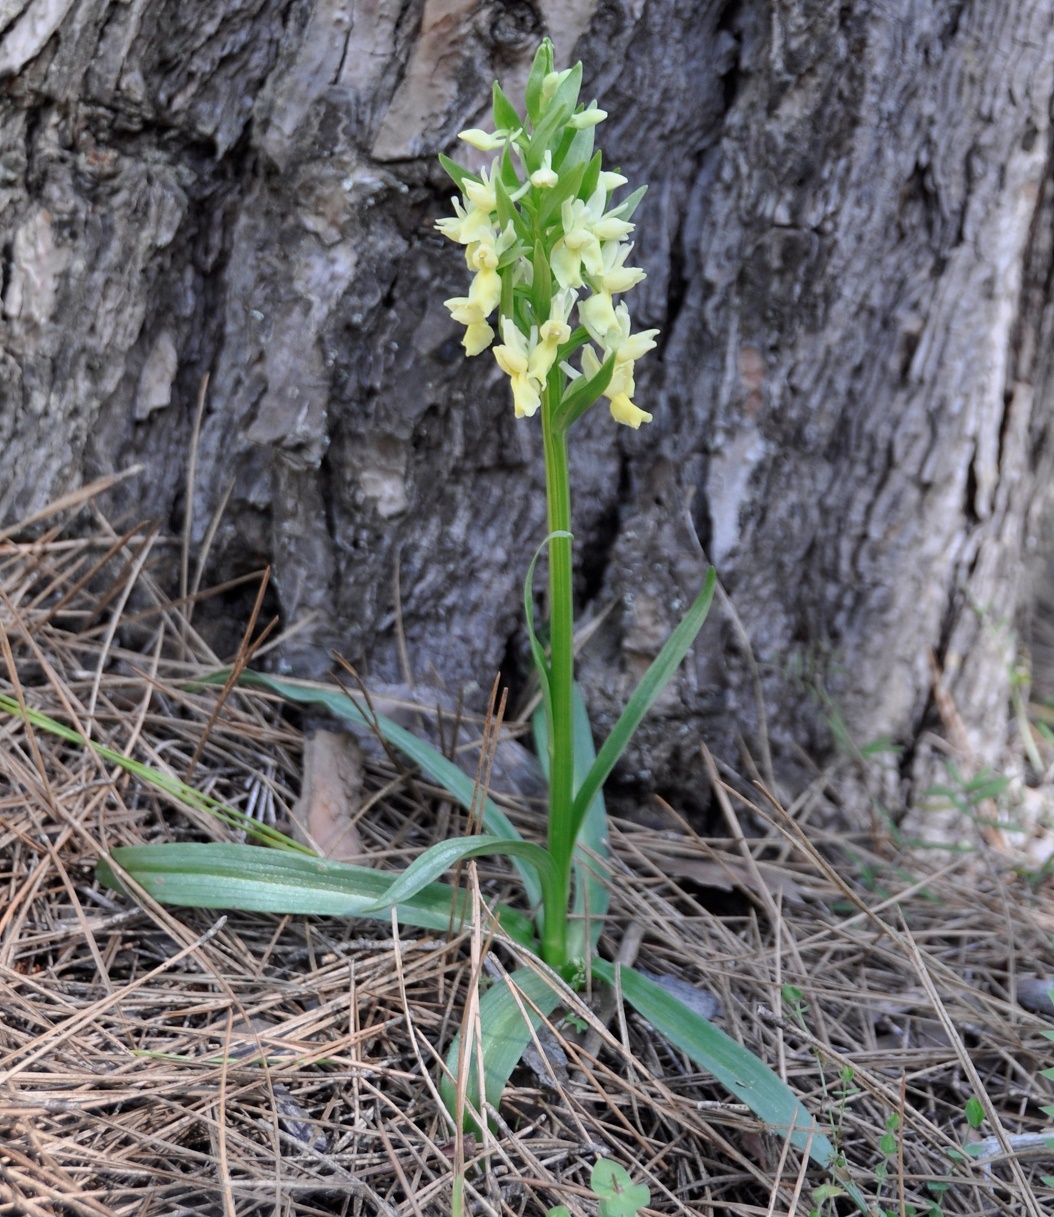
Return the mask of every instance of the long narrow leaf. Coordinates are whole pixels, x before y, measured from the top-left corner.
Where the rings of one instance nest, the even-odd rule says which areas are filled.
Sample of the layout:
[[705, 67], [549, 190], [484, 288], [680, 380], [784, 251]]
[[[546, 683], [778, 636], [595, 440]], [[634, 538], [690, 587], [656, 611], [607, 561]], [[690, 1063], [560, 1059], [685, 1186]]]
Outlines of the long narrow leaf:
[[[351, 697], [329, 686], [276, 678], [247, 669], [238, 678], [241, 685], [270, 691], [290, 702], [321, 706], [336, 717], [359, 729], [376, 730], [394, 747], [403, 753], [466, 810], [474, 809], [475, 784], [457, 765], [428, 743], [383, 715], [367, 716]], [[482, 822], [488, 832], [499, 837], [520, 838], [518, 831], [490, 797], [483, 801]], [[531, 907], [540, 907], [542, 900], [540, 880], [533, 869], [514, 858], [513, 863], [520, 875]], [[229, 672], [223, 671], [198, 679], [197, 684], [223, 685]]]
[[[497, 1108], [509, 1078], [521, 1059], [533, 1035], [562, 1000], [557, 983], [535, 969], [525, 968], [516, 971], [503, 981], [496, 982], [479, 1000], [479, 1021], [484, 1073], [484, 1093], [487, 1103]], [[462, 1046], [462, 1033], [458, 1031], [447, 1054], [447, 1068], [440, 1085], [441, 1096], [451, 1114], [456, 1115], [456, 1083]], [[468, 1071], [465, 1098], [469, 1104], [478, 1105], [480, 1100], [480, 1086], [474, 1045], [466, 1046], [472, 1054]], [[471, 1118], [466, 1116], [466, 1127], [480, 1131]]]
[[706, 619], [713, 599], [716, 583], [716, 571], [710, 567], [702, 589], [683, 619], [674, 630], [646, 672], [602, 747], [574, 801], [573, 814], [576, 829], [590, 804], [621, 756], [646, 713], [679, 666]]
[[[684, 1052], [750, 1108], [766, 1125], [785, 1136], [789, 1134], [794, 1145], [803, 1150], [819, 1165], [826, 1168], [836, 1166], [836, 1153], [833, 1145], [798, 1098], [770, 1067], [747, 1049], [657, 984], [634, 970], [623, 966], [618, 969], [608, 961], [597, 958], [592, 961], [592, 974], [613, 985], [618, 981], [624, 999], [675, 1047]], [[841, 1184], [864, 1213], [868, 1212], [863, 1198], [850, 1180], [839, 1178]]]
[[[297, 915], [363, 916], [387, 920], [390, 912], [371, 909], [391, 885], [392, 875], [369, 868], [252, 846], [229, 843], [162, 844], [116, 848], [110, 852], [114, 861], [151, 895], [162, 903], [187, 907], [227, 909]], [[396, 909], [400, 921], [407, 925], [442, 931], [467, 915], [469, 907], [464, 894], [447, 885], [429, 883]], [[529, 947], [535, 940], [529, 917], [515, 910], [500, 907], [495, 911], [509, 936]], [[104, 856], [96, 869], [101, 882], [123, 891], [118, 877]]]
[[498, 838], [487, 834], [442, 841], [431, 847], [419, 856], [398, 876], [387, 887], [365, 911], [377, 912], [412, 899], [421, 890], [459, 862], [474, 857], [502, 855], [518, 858], [534, 869], [542, 880], [543, 889], [547, 882], [552, 883], [555, 877], [552, 857], [545, 849], [517, 838]]
[[[609, 890], [604, 878], [597, 873], [598, 861], [609, 857], [607, 815], [602, 790], [598, 790], [585, 812], [576, 835], [573, 862], [575, 874], [575, 888], [573, 910], [576, 920], [571, 923], [568, 948], [571, 958], [586, 958], [592, 955], [603, 929], [609, 905]], [[578, 682], [573, 685], [573, 722], [575, 753], [574, 768], [576, 793], [595, 762], [596, 754], [588, 713]]]

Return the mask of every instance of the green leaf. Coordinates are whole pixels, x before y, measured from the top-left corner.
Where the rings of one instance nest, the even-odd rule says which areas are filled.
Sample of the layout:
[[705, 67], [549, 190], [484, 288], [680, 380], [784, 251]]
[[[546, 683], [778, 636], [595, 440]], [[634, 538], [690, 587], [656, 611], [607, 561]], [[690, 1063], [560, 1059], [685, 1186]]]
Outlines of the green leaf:
[[647, 190], [647, 185], [642, 185], [635, 190], [624, 200], [611, 210], [612, 216], [627, 221], [631, 219]]
[[710, 567], [702, 589], [683, 619], [673, 631], [657, 657], [649, 667], [601, 749], [597, 758], [575, 799], [573, 810], [576, 824], [580, 822], [597, 791], [601, 788], [628, 744], [644, 716], [683, 660], [707, 617], [716, 587], [716, 571]]
[[535, 243], [532, 263], [534, 272], [531, 293], [535, 314], [540, 324], [549, 319], [553, 290], [550, 263], [542, 242], [539, 238]]
[[[586, 167], [594, 157], [595, 127], [586, 127], [579, 130], [567, 127], [558, 148], [553, 155], [553, 167], [561, 174], [579, 166]], [[600, 157], [601, 153], [597, 152], [595, 157]]]
[[443, 168], [464, 194], [466, 180], [476, 183], [480, 180], [477, 175], [444, 154], [440, 152], [439, 160]]
[[523, 122], [515, 107], [505, 94], [496, 80], [493, 85], [492, 98], [492, 110], [495, 129], [513, 131], [522, 127]]
[[533, 234], [531, 226], [521, 212], [511, 200], [509, 191], [501, 175], [493, 177], [499, 224], [503, 232], [511, 222], [519, 239], [533, 246]]
[[515, 192], [522, 185], [517, 168], [511, 153], [511, 144], [507, 142], [503, 150], [501, 160], [501, 179], [509, 192]]
[[375, 913], [410, 900], [422, 889], [463, 860], [476, 857], [502, 855], [518, 858], [533, 868], [540, 877], [543, 887], [555, 878], [554, 862], [548, 852], [540, 846], [525, 842], [519, 838], [501, 838], [488, 835], [479, 835], [442, 841], [424, 851], [394, 880], [390, 879], [387, 888], [363, 910], [368, 913]]
[[[370, 868], [246, 845], [230, 843], [165, 844], [113, 848], [111, 858], [154, 898], [163, 903], [187, 907], [227, 909], [284, 914], [375, 918], [388, 921], [390, 914], [370, 911], [391, 885], [393, 875]], [[396, 909], [402, 924], [443, 931], [469, 916], [471, 910], [465, 894], [443, 884], [429, 884]], [[529, 947], [535, 940], [529, 917], [515, 910], [500, 907], [496, 911], [502, 925], [513, 939]], [[106, 857], [98, 863], [97, 876], [108, 887], [125, 890]]]
[[553, 415], [553, 428], [566, 432], [574, 422], [602, 396], [612, 377], [616, 354], [612, 353], [592, 377], [580, 376], [565, 394]]
[[598, 1159], [591, 1171], [591, 1187], [600, 1202], [598, 1206], [600, 1217], [632, 1217], [650, 1202], [650, 1190], [646, 1185], [634, 1183], [630, 1175], [619, 1163], [606, 1159]]
[[[596, 190], [599, 183], [599, 176], [602, 169], [602, 155], [598, 150], [591, 159], [581, 187], [580, 196], [584, 201], [588, 201]], [[588, 129], [590, 132], [594, 131], [593, 127]]]
[[[655, 1030], [702, 1068], [707, 1070], [770, 1127], [785, 1136], [789, 1134], [793, 1144], [807, 1152], [818, 1165], [831, 1169], [837, 1165], [834, 1147], [801, 1102], [771, 1068], [740, 1044], [658, 985], [631, 968], [619, 967], [596, 957], [592, 962], [593, 974], [611, 985], [619, 984], [623, 998], [651, 1023]], [[850, 1180], [838, 1176], [838, 1180], [864, 1213], [868, 1212], [864, 1200]]]
[[535, 125], [541, 116], [541, 100], [542, 84], [546, 76], [553, 71], [553, 44], [547, 36], [542, 42], [535, 56], [525, 89], [525, 100], [528, 116]]
[[544, 231], [557, 220], [564, 200], [576, 198], [588, 165], [584, 163], [570, 168], [565, 168], [559, 171], [559, 180], [555, 186], [543, 192], [541, 203], [538, 212], [538, 228]]
[[[562, 1002], [559, 982], [532, 968], [524, 968], [497, 982], [481, 997], [479, 1005], [479, 1028], [484, 1071], [483, 1086], [486, 1102], [495, 1107], [500, 1104], [502, 1092], [533, 1036], [542, 1024]], [[457, 1115], [456, 1091], [462, 1038], [460, 1030], [452, 1041], [440, 1087], [442, 1097], [451, 1114]], [[478, 1107], [480, 1095], [477, 1055], [474, 1045], [467, 1075], [465, 1102]], [[471, 1117], [465, 1116], [465, 1127], [480, 1131]]]
[[966, 1103], [964, 1111], [965, 1118], [972, 1129], [979, 1129], [985, 1118], [984, 1106], [976, 1096], [971, 1096]]
[[[437, 749], [383, 715], [367, 716], [351, 697], [337, 689], [323, 685], [276, 678], [247, 669], [239, 677], [239, 685], [269, 691], [293, 703], [320, 706], [339, 719], [359, 728], [379, 732], [386, 741], [405, 755], [464, 808], [471, 811], [475, 805], [476, 788], [474, 782]], [[490, 796], [483, 799], [482, 820], [488, 832], [498, 837], [519, 838], [520, 834]], [[535, 871], [514, 858], [513, 863], [520, 875], [531, 907], [540, 907], [542, 900], [541, 886]], [[228, 673], [224, 671], [199, 679], [196, 684], [212, 685], [225, 683]]]
[[555, 150], [556, 136], [561, 133], [577, 104], [582, 78], [582, 64], [578, 63], [560, 85], [551, 99], [540, 121], [536, 125], [525, 153], [528, 168], [532, 172], [541, 166], [546, 150]]
[[[607, 815], [602, 791], [598, 791], [586, 811], [576, 833], [573, 860], [575, 879], [573, 910], [576, 919], [570, 926], [568, 948], [571, 959], [591, 957], [602, 932], [609, 905], [610, 897], [606, 876], [597, 873], [597, 865], [602, 866], [609, 856]], [[592, 730], [580, 685], [573, 684], [574, 780], [576, 794], [596, 759]]]

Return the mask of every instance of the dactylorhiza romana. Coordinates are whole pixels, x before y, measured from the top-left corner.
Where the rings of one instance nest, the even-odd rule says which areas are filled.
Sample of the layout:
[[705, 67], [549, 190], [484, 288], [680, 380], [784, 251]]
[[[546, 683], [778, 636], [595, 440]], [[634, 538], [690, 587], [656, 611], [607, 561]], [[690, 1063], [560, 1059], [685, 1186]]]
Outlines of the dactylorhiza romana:
[[540, 51], [526, 91], [526, 118], [522, 118], [495, 83], [493, 134], [470, 128], [459, 137], [480, 151], [496, 153], [489, 168], [476, 175], [444, 156], [440, 159], [462, 193], [454, 202], [455, 216], [437, 220], [438, 231], [465, 247], [467, 266], [474, 274], [467, 295], [444, 301], [454, 319], [466, 327], [463, 344], [469, 357], [493, 347], [494, 357], [511, 382], [516, 417], [531, 417], [545, 404], [551, 423], [563, 431], [601, 396], [608, 398], [613, 419], [635, 429], [653, 417], [634, 403], [634, 363], [655, 346], [656, 329], [633, 333], [627, 303], [615, 300], [646, 277], [643, 269], [627, 264], [634, 245], [627, 240], [635, 227], [630, 218], [646, 187], [613, 205], [612, 195], [628, 181], [620, 173], [603, 170], [601, 152], [593, 150], [595, 127], [607, 117], [597, 104], [578, 105], [582, 65], [559, 72], [552, 70], [552, 45], [546, 41]]

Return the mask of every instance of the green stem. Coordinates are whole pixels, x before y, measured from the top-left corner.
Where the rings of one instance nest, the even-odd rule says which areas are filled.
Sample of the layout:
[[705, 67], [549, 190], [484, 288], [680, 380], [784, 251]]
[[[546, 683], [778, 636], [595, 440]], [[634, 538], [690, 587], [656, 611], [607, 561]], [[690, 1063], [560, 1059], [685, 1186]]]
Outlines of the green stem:
[[[574, 794], [573, 689], [574, 676], [572, 546], [571, 536], [553, 536], [549, 545], [550, 702], [551, 706], [548, 846], [559, 876], [552, 902], [560, 901], [560, 907], [545, 907], [543, 939], [544, 958], [557, 970], [567, 963], [567, 923], [573, 841], [571, 833]], [[553, 414], [559, 399], [551, 382], [544, 389], [542, 399], [542, 427], [544, 443], [549, 533], [570, 533], [570, 493], [566, 433], [553, 425]]]

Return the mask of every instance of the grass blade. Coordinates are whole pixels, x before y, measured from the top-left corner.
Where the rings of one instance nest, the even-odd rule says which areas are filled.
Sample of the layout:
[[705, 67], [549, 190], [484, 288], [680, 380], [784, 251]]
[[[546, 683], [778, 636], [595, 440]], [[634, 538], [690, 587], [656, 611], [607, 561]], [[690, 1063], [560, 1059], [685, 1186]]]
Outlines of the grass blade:
[[[117, 847], [110, 852], [114, 861], [159, 902], [172, 905], [302, 915], [389, 918], [388, 906], [374, 912], [370, 909], [391, 887], [392, 875], [374, 869], [246, 845], [227, 843], [191, 843]], [[398, 920], [405, 925], [444, 931], [470, 912], [463, 893], [449, 886], [432, 883], [418, 890], [411, 899], [397, 905]], [[518, 911], [501, 907], [495, 910], [501, 924], [513, 939], [528, 947], [536, 942], [529, 917]], [[99, 860], [97, 875], [108, 887], [124, 890], [107, 858]]]
[[712, 602], [716, 585], [716, 571], [710, 567], [702, 589], [683, 619], [674, 630], [646, 672], [604, 744], [574, 800], [573, 817], [577, 829], [589, 806], [616, 764], [646, 713], [679, 666], [706, 619]]
[[[474, 810], [475, 784], [457, 765], [432, 746], [383, 715], [366, 715], [350, 696], [327, 685], [276, 678], [247, 669], [239, 677], [239, 685], [269, 691], [293, 703], [321, 706], [336, 717], [360, 729], [379, 731], [385, 740], [404, 754], [467, 811]], [[484, 827], [495, 836], [520, 839], [519, 832], [491, 798], [487, 797], [483, 800], [482, 817]], [[531, 907], [541, 907], [542, 893], [539, 879], [532, 869], [514, 857], [513, 863], [520, 875]], [[222, 671], [197, 680], [196, 684], [223, 685], [230, 671]]]
[[[509, 1078], [521, 1059], [534, 1033], [563, 1000], [557, 982], [534, 968], [523, 968], [497, 982], [483, 994], [479, 1004], [479, 1021], [484, 1072], [484, 1093], [488, 1104], [497, 1107]], [[457, 1080], [463, 1035], [458, 1031], [447, 1054], [447, 1069], [441, 1081], [440, 1091], [448, 1110], [457, 1115]], [[468, 1071], [465, 1097], [468, 1103], [478, 1105], [480, 1090], [476, 1053], [473, 1049]], [[470, 1118], [466, 1118], [466, 1126], [478, 1132]]]

